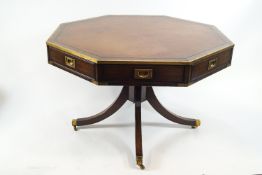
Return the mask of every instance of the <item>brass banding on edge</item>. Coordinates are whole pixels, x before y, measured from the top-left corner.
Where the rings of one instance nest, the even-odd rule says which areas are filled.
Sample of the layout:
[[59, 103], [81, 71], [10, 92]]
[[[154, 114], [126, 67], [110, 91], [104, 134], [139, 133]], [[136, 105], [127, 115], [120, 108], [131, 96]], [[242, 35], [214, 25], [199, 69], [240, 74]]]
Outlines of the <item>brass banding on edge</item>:
[[87, 60], [94, 63], [97, 63], [97, 59], [93, 57], [89, 56], [85, 54], [80, 53], [76, 51], [69, 49], [54, 43], [47, 41], [46, 44], [51, 47], [53, 47], [60, 50], [73, 55]]
[[210, 51], [204, 56], [198, 56], [190, 60], [186, 60], [188, 59], [182, 61], [180, 60], [176, 60], [176, 59], [172, 61], [168, 60], [164, 61], [159, 61], [148, 59], [150, 60], [137, 60], [133, 58], [130, 60], [126, 60], [118, 59], [110, 61], [108, 60], [98, 60], [97, 58], [87, 55], [88, 54], [78, 52], [60, 45], [53, 42], [47, 41], [46, 44], [51, 47], [58, 49], [65, 52], [84, 59], [94, 63], [101, 64], [152, 64], [171, 65], [188, 65], [192, 64], [196, 61], [199, 61], [208, 57], [212, 55], [217, 54], [225, 50], [233, 48], [234, 46], [233, 44], [231, 45], [227, 43], [224, 47], [222, 46], [215, 51]]

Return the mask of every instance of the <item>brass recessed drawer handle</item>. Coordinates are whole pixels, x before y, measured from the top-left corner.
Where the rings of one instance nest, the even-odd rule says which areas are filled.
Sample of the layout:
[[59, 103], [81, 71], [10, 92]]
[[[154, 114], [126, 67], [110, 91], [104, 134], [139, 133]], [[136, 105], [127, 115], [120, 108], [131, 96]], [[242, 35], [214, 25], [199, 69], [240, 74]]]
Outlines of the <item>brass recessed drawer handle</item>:
[[152, 69], [135, 69], [135, 79], [152, 79]]
[[71, 58], [67, 56], [65, 56], [65, 63], [68, 67], [75, 68], [75, 59]]
[[217, 65], [217, 59], [216, 58], [211, 60], [210, 60], [208, 64], [208, 70], [214, 69]]

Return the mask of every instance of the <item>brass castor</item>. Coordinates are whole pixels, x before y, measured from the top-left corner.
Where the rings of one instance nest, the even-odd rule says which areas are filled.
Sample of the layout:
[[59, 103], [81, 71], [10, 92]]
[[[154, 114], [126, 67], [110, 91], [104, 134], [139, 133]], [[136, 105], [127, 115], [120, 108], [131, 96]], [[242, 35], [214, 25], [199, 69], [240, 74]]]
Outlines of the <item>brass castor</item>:
[[194, 126], [192, 126], [192, 128], [196, 128], [200, 126], [201, 125], [201, 121], [197, 119]]
[[72, 125], [74, 129], [74, 131], [77, 131], [77, 120], [75, 119], [72, 120]]
[[143, 164], [143, 157], [141, 156], [137, 156], [136, 159], [137, 164], [141, 170], [145, 169], [145, 166]]

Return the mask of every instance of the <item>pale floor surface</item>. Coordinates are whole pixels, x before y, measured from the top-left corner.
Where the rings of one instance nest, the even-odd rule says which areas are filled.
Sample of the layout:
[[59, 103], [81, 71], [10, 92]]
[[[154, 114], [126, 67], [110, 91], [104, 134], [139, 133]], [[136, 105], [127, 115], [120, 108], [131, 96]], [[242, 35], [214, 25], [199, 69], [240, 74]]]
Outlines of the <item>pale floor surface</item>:
[[[262, 69], [261, 28], [260, 11], [261, 3], [255, 1], [230, 3], [231, 7], [225, 8], [224, 4], [230, 1], [216, 3], [205, 1], [206, 8], [198, 2], [190, 7], [185, 3], [180, 4], [174, 1], [150, 3], [142, 2], [139, 6], [128, 0], [126, 5], [122, 4], [111, 6], [112, 2], [104, 1], [105, 5], [101, 7], [101, 2], [93, 1], [86, 5], [86, 1], [66, 1], [61, 7], [61, 2], [49, 1], [42, 1], [38, 4], [34, 1], [8, 1], [0, 3], [1, 36], [0, 45], [1, 62], [0, 67], [0, 175], [80, 175], [85, 174], [108, 175], [138, 174], [207, 175], [241, 175], [262, 174], [262, 134], [261, 130], [262, 116]], [[59, 23], [98, 15], [119, 13], [124, 14], [162, 14], [215, 24], [236, 44], [232, 66], [218, 73], [187, 88], [161, 87], [154, 88], [159, 100], [171, 111], [184, 116], [200, 118], [202, 122], [201, 128], [193, 129], [174, 124], [162, 117], [151, 108], [147, 102], [143, 103], [142, 108], [144, 163], [146, 167], [146, 171], [141, 171], [135, 166], [134, 107], [132, 103], [128, 102], [115, 114], [110, 118], [92, 126], [83, 128], [75, 133], [71, 125], [71, 119], [96, 114], [108, 106], [116, 97], [120, 91], [120, 87], [96, 86], [66, 72], [47, 64], [45, 41]], [[78, 9], [73, 13], [69, 13], [72, 8]], [[208, 16], [203, 12], [208, 9]], [[207, 8], [218, 6], [214, 9]], [[223, 6], [223, 14], [220, 13]]]

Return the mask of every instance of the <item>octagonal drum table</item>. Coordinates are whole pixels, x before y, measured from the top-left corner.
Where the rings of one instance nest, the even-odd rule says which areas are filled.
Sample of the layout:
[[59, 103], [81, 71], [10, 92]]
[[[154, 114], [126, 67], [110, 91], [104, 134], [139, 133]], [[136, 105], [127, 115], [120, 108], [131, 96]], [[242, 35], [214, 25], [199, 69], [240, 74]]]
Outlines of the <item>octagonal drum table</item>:
[[164, 16], [103, 16], [94, 18], [61, 24], [53, 34], [47, 41], [48, 57], [49, 63], [98, 85], [116, 85], [123, 86], [122, 90], [120, 94], [113, 104], [103, 111], [91, 117], [73, 119], [72, 124], [75, 130], [80, 126], [93, 124], [107, 118], [115, 112], [128, 100], [135, 102], [135, 120], [136, 154], [137, 165], [142, 169], [144, 168], [143, 161], [141, 125], [141, 103], [147, 100], [157, 112], [170, 121], [195, 128], [200, 125], [200, 120], [196, 119], [185, 118], [170, 112], [162, 106], [154, 93], [152, 86], [188, 86], [231, 65], [233, 47], [233, 43], [214, 26], [180, 19]]

